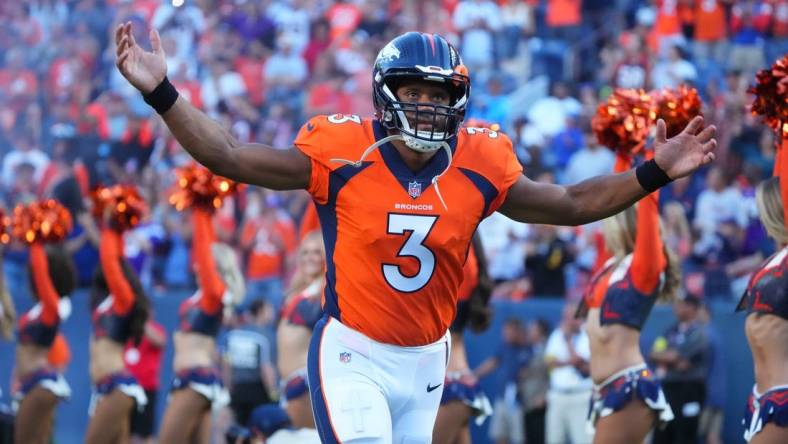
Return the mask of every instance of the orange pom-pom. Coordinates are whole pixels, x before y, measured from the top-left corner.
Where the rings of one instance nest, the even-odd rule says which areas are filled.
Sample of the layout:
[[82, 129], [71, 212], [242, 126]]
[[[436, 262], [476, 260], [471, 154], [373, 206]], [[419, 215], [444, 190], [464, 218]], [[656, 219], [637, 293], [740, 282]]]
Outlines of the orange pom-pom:
[[628, 89], [616, 89], [608, 98], [607, 102], [599, 106], [596, 115], [592, 120], [592, 128], [600, 144], [606, 146], [617, 153], [621, 157], [628, 159], [642, 151], [652, 125], [655, 119], [655, 111], [653, 98], [642, 90]]
[[59, 203], [52, 199], [23, 205], [19, 205], [14, 209], [11, 220], [12, 236], [29, 245], [35, 242], [59, 242], [65, 238], [72, 228], [72, 219], [68, 210]]
[[751, 108], [751, 112], [764, 118], [766, 124], [776, 131], [782, 130], [783, 136], [788, 136], [788, 54], [779, 59], [768, 69], [760, 70], [756, 75], [756, 84], [747, 90], [756, 96]]
[[654, 93], [656, 105], [656, 117], [664, 120], [666, 125], [666, 131], [668, 139], [680, 133], [693, 118], [701, 114], [701, 108], [702, 104], [700, 98], [696, 89], [681, 85], [678, 90], [667, 89]]
[[103, 220], [105, 212], [109, 211], [110, 225], [114, 230], [124, 231], [132, 228], [139, 224], [146, 213], [148, 209], [146, 203], [139, 193], [136, 187], [132, 185], [117, 185], [110, 187], [100, 187], [91, 192], [91, 197], [93, 204], [92, 214], [99, 220]]
[[187, 166], [176, 169], [177, 181], [168, 201], [179, 211], [192, 207], [199, 207], [211, 210], [221, 208], [224, 198], [241, 190], [243, 185], [229, 179], [215, 175], [206, 168], [193, 163]]
[[7, 244], [11, 241], [11, 236], [9, 231], [11, 222], [10, 218], [5, 213], [1, 207], [0, 209], [0, 244]]

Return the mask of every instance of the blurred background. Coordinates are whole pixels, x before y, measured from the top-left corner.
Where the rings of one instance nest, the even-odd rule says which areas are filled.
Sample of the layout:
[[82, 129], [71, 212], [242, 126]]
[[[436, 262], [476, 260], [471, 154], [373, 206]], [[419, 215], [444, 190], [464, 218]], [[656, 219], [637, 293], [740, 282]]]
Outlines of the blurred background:
[[[260, 0], [32, 0], [0, 2], [0, 206], [6, 208], [48, 196], [64, 203], [77, 221], [67, 245], [78, 266], [81, 285], [86, 288], [98, 263], [97, 235], [85, 202], [92, 186], [137, 183], [151, 208], [149, 219], [126, 235], [126, 252], [153, 298], [156, 319], [171, 333], [176, 325], [176, 306], [196, 286], [189, 270], [190, 226], [166, 201], [176, 168], [191, 160], [156, 115], [114, 68], [113, 30], [118, 23], [132, 21], [138, 42], [148, 48], [148, 30], [155, 27], [161, 34], [171, 80], [183, 96], [230, 129], [239, 140], [288, 147], [300, 126], [312, 115], [340, 113], [372, 116], [371, 65], [378, 50], [392, 37], [410, 30], [443, 34], [459, 48], [473, 81], [468, 121], [470, 126], [496, 124], [511, 138], [527, 175], [535, 180], [567, 184], [612, 171], [614, 154], [597, 143], [589, 121], [612, 88], [664, 88], [687, 84], [699, 89], [706, 121], [717, 125], [719, 146], [716, 162], [693, 176], [673, 182], [659, 194], [667, 245], [681, 257], [684, 294], [697, 298], [710, 314], [705, 381], [715, 407], [725, 412], [723, 442], [741, 443], [740, 415], [752, 383], [751, 360], [743, 332], [743, 315], [732, 312], [751, 273], [775, 249], [757, 218], [753, 188], [772, 173], [775, 135], [749, 113], [747, 89], [755, 74], [788, 51], [788, 1], [674, 0]], [[580, 300], [596, 257], [600, 224], [571, 228], [523, 225], [496, 214], [479, 228], [495, 286], [496, 323], [486, 334], [467, 336], [472, 367], [477, 365], [512, 338], [500, 330], [510, 316], [522, 320], [523, 336], [515, 345], [528, 353], [506, 355], [506, 365], [481, 380], [490, 399], [501, 398], [504, 384], [526, 385], [539, 343], [524, 331], [542, 317], [547, 333], [561, 326], [562, 307]], [[227, 202], [218, 214], [219, 238], [235, 246], [243, 262], [251, 294], [226, 329], [257, 321], [247, 310], [252, 300], [275, 301], [279, 296], [263, 290], [285, 286], [291, 273], [298, 226], [309, 198], [305, 192], [275, 193], [249, 186], [241, 196]], [[62, 326], [73, 352], [66, 376], [75, 392], [71, 401], [61, 404], [56, 421], [55, 443], [81, 443], [90, 389], [86, 366], [89, 329], [87, 295], [83, 288], [74, 295], [74, 316]], [[12, 243], [3, 250], [5, 278], [19, 312], [31, 307], [26, 249]], [[659, 307], [644, 331], [644, 352], [675, 320], [670, 307]], [[9, 402], [14, 343], [0, 343], [0, 401]], [[170, 351], [165, 349], [160, 387], [170, 386]], [[489, 420], [473, 430], [475, 443], [489, 443]], [[511, 406], [524, 416], [537, 407], [521, 396]], [[272, 329], [273, 319], [262, 319], [260, 328]]]

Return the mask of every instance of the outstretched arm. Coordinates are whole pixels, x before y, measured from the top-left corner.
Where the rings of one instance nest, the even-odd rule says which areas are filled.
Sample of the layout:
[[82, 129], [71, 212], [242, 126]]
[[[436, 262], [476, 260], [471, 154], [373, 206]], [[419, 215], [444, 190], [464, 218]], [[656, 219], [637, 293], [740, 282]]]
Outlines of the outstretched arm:
[[658, 192], [654, 192], [640, 201], [637, 211], [637, 230], [631, 267], [633, 284], [638, 291], [647, 294], [652, 293], [659, 283], [660, 275], [668, 263], [663, 251], [664, 247], [660, 233], [658, 203]]
[[[509, 189], [505, 201], [498, 211], [511, 218], [521, 222], [560, 225], [580, 225], [611, 216], [630, 206], [648, 194], [639, 181], [634, 169], [623, 173], [594, 177], [574, 185], [566, 186], [534, 182], [523, 176]], [[703, 128], [703, 117], [695, 117], [680, 134], [668, 140], [665, 136], [665, 124], [661, 119], [657, 125], [657, 135], [655, 143], [655, 163], [672, 179], [687, 176], [701, 166], [714, 160], [714, 150], [716, 146], [714, 126]]]
[[212, 225], [211, 213], [203, 209], [195, 208], [191, 211], [194, 228], [192, 239], [192, 253], [197, 265], [197, 275], [202, 297], [200, 301], [201, 306], [206, 313], [215, 314], [222, 306], [222, 297], [226, 288], [217, 270], [214, 257], [210, 246], [214, 241], [215, 236]]
[[[311, 164], [308, 158], [295, 148], [281, 150], [260, 144], [245, 144], [240, 142], [226, 129], [193, 106], [182, 97], [178, 97], [173, 105], [162, 114], [162, 118], [176, 139], [191, 156], [214, 173], [233, 180], [277, 190], [302, 189], [308, 186], [311, 170]], [[124, 77], [143, 94], [149, 94], [160, 85], [166, 76], [166, 60], [159, 35], [154, 29], [150, 33], [152, 52], [146, 52], [135, 42], [130, 21], [117, 27], [115, 35], [117, 55], [116, 65]]]
[[101, 238], [99, 252], [100, 262], [108, 289], [114, 298], [113, 305], [113, 309], [117, 314], [125, 315], [133, 307], [135, 300], [135, 294], [123, 271], [121, 263], [123, 259], [122, 252], [122, 236], [117, 232], [108, 228], [103, 228], [101, 234]]
[[58, 309], [59, 296], [51, 280], [49, 273], [49, 267], [44, 247], [41, 243], [37, 242], [30, 245], [30, 262], [32, 270], [33, 281], [36, 292], [42, 307], [41, 319], [47, 325], [53, 325], [59, 320]]

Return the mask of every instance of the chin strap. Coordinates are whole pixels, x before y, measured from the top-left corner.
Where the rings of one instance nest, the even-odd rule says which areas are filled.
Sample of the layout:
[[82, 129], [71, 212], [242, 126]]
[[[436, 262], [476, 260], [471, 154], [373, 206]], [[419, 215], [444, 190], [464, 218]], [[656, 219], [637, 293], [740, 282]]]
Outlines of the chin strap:
[[353, 161], [346, 159], [338, 158], [334, 158], [330, 159], [331, 162], [335, 162], [342, 163], [348, 165], [352, 165], [355, 167], [360, 167], [365, 158], [380, 146], [391, 141], [396, 140], [405, 140], [401, 135], [391, 135], [377, 141], [368, 147], [363, 153], [359, 160]]
[[452, 153], [449, 144], [445, 142], [441, 143], [441, 148], [444, 149], [447, 154], [448, 160], [447, 164], [445, 168], [441, 173], [437, 175], [432, 178], [431, 182], [435, 188], [436, 193], [442, 204], [445, 210], [448, 210], [447, 206], [441, 194], [438, 186], [438, 182], [439, 178], [445, 174], [449, 169], [451, 165], [452, 159]]
[[[352, 161], [347, 159], [337, 158], [330, 159], [331, 162], [336, 162], [356, 167], [360, 167], [367, 156], [371, 154], [376, 149], [386, 143], [396, 140], [400, 140], [407, 143], [406, 138], [399, 134], [395, 134], [382, 138], [366, 148], [360, 158], [356, 161]], [[449, 169], [453, 160], [451, 149], [447, 142], [441, 142], [438, 149], [444, 149], [448, 157], [448, 161], [446, 166], [442, 172], [431, 179], [431, 183], [434, 187], [438, 197], [445, 210], [448, 210], [447, 206], [440, 192], [438, 184], [439, 178], [445, 174]]]

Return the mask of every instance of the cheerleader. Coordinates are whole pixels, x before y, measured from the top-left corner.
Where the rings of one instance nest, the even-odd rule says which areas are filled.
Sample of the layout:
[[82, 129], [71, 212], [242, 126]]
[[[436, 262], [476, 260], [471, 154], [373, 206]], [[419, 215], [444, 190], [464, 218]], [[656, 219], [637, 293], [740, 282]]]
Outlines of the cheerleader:
[[[745, 330], [754, 361], [755, 384], [746, 409], [744, 423], [745, 428], [744, 439], [751, 443], [767, 444], [788, 442], [788, 364], [788, 263], [788, 231], [786, 227], [783, 202], [788, 193], [788, 185], [781, 184], [781, 178], [773, 177], [759, 185], [756, 192], [756, 200], [759, 216], [768, 234], [777, 242], [779, 250], [772, 256], [754, 273], [737, 309], [746, 310], [748, 314], [745, 323]], [[781, 175], [787, 173], [788, 158], [781, 159], [782, 167]]]
[[199, 287], [196, 293], [181, 304], [179, 311], [179, 328], [174, 335], [174, 348], [173, 367], [175, 374], [171, 389], [169, 402], [162, 421], [158, 441], [163, 444], [210, 443], [210, 424], [211, 412], [229, 404], [229, 395], [223, 385], [219, 371], [216, 338], [222, 323], [224, 311], [241, 302], [245, 291], [244, 280], [234, 251], [228, 245], [217, 242], [212, 220], [214, 206], [195, 204], [190, 206], [193, 227], [192, 244], [192, 256]]
[[[138, 277], [124, 256], [122, 233], [133, 224], [118, 224], [117, 204], [97, 208], [102, 216], [102, 224], [99, 249], [100, 266], [94, 279], [91, 298], [93, 332], [90, 341], [90, 358], [89, 369], [93, 390], [89, 410], [90, 417], [85, 440], [86, 444], [113, 443], [125, 442], [129, 439], [131, 413], [135, 407], [141, 411], [147, 402], [144, 390], [130, 373], [125, 369], [124, 349], [129, 339], [139, 344], [148, 317], [149, 303]], [[119, 194], [130, 193], [119, 187], [112, 187]], [[125, 208], [131, 208], [133, 203], [126, 198]]]
[[468, 426], [470, 420], [475, 417], [476, 424], [480, 426], [492, 412], [490, 401], [482, 391], [477, 378], [470, 369], [463, 340], [463, 333], [467, 325], [476, 334], [486, 330], [489, 325], [491, 314], [487, 305], [492, 289], [492, 283], [487, 274], [487, 264], [478, 234], [474, 235], [467, 259], [463, 269], [464, 276], [458, 293], [457, 313], [453, 322], [450, 326], [451, 344], [442, 396], [433, 433], [433, 442], [437, 444], [471, 444], [470, 433]]
[[325, 282], [325, 251], [322, 236], [318, 229], [307, 234], [299, 247], [295, 272], [282, 311], [277, 330], [277, 347], [278, 353], [277, 362], [279, 374], [283, 376], [280, 392], [282, 402], [292, 422], [293, 428], [315, 428], [307, 382], [307, 356], [313, 328], [322, 315], [321, 298]]
[[[15, 374], [17, 390], [14, 396], [14, 404], [16, 408], [15, 429], [15, 442], [19, 444], [44, 444], [50, 441], [56, 407], [61, 399], [67, 399], [72, 391], [60, 372], [49, 364], [48, 355], [58, 333], [60, 324], [64, 319], [59, 308], [60, 299], [70, 294], [75, 287], [76, 273], [73, 263], [62, 247], [53, 245], [45, 247], [42, 236], [36, 236], [29, 248], [29, 265], [28, 270], [32, 283], [32, 293], [37, 300], [36, 304], [19, 318], [18, 331], [18, 344], [16, 348]], [[64, 217], [69, 221], [64, 223], [70, 227], [70, 218], [63, 208]], [[28, 208], [39, 205], [35, 203]]]
[[[663, 424], [673, 419], [673, 413], [656, 378], [646, 364], [640, 350], [640, 331], [656, 301], [668, 301], [673, 299], [679, 284], [679, 272], [677, 260], [664, 246], [661, 234], [658, 207], [658, 193], [654, 192], [632, 207], [604, 221], [604, 235], [606, 247], [613, 255], [593, 277], [578, 311], [578, 316], [587, 315], [586, 329], [589, 337], [591, 354], [590, 373], [595, 385], [592, 396], [588, 420], [589, 431], [595, 431], [594, 443], [606, 444], [642, 442], [657, 422]], [[617, 168], [625, 165], [619, 161]]]

